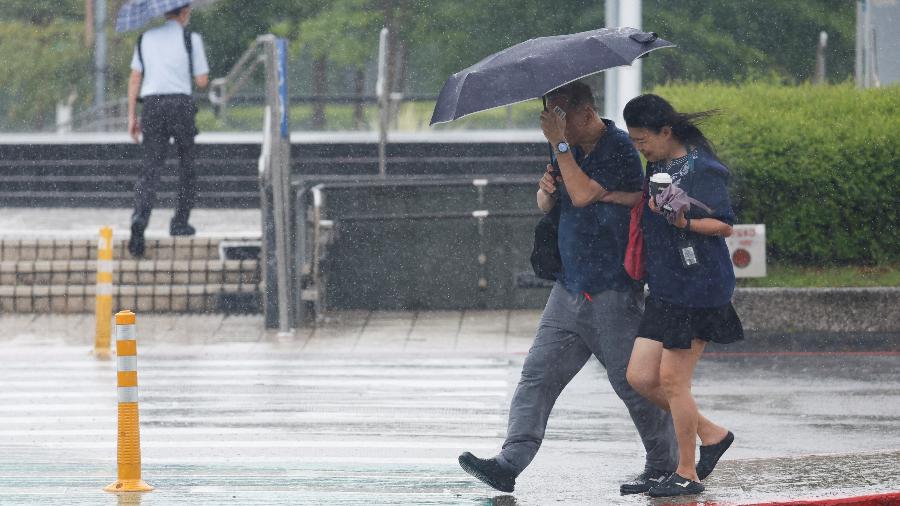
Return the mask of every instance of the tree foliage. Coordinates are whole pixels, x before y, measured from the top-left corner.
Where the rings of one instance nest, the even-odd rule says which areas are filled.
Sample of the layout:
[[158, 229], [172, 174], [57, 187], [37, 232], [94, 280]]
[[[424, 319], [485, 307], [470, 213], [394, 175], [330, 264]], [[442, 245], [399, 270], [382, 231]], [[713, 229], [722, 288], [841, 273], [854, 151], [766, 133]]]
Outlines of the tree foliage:
[[[384, 13], [375, 6], [371, 0], [335, 0], [320, 8], [314, 15], [304, 19], [295, 25], [294, 52], [306, 50], [315, 58], [327, 58], [339, 65], [362, 67], [370, 61], [377, 50], [377, 43], [380, 31], [384, 23]], [[346, 35], [353, 34], [352, 38]]]
[[258, 36], [271, 32], [283, 37], [292, 38], [296, 36], [295, 26], [303, 20], [308, 19], [326, 0], [305, 0], [301, 2], [293, 0], [221, 0], [210, 7], [198, 10], [193, 13], [190, 29], [203, 35], [212, 76], [221, 76], [228, 72], [244, 52]]
[[33, 25], [15, 21], [0, 21], [0, 52], [3, 68], [17, 70], [0, 72], [0, 109], [8, 125], [14, 125], [21, 129], [38, 129], [50, 122], [57, 102], [74, 95], [83, 99], [91, 84], [90, 75], [83, 70], [92, 66], [91, 54], [84, 50], [83, 27], [77, 23], [62, 21], [54, 21], [37, 30]]
[[46, 25], [52, 22], [66, 20], [73, 21], [84, 20], [84, 0], [3, 0], [3, 5], [0, 11], [0, 20], [12, 20], [26, 22], [33, 25]]
[[[402, 92], [435, 96], [448, 75], [473, 64], [496, 51], [531, 38], [593, 29], [604, 26], [604, 1], [592, 0], [560, 0], [550, 3], [534, 0], [494, 0], [488, 3], [453, 0], [222, 0], [194, 14], [191, 29], [203, 34], [213, 77], [224, 75], [259, 34], [272, 33], [291, 39], [293, 93], [311, 93], [309, 59], [327, 60], [330, 75], [371, 70], [377, 55], [378, 33], [390, 12], [397, 51], [402, 53]], [[673, 81], [701, 81], [742, 82], [762, 77], [795, 84], [808, 81], [814, 68], [815, 45], [821, 30], [829, 32], [828, 75], [833, 82], [846, 81], [853, 69], [855, 7], [850, 0], [718, 0], [643, 0], [643, 26], [678, 44], [678, 49], [655, 52], [643, 62], [645, 87]], [[83, 44], [85, 0], [4, 0], [0, 15], [0, 62], [6, 67], [24, 70], [0, 75], [0, 129], [27, 119], [28, 125], [45, 125], [54, 104], [76, 90], [83, 103], [91, 102], [92, 50]], [[135, 34], [110, 34], [110, 96], [122, 96]], [[349, 93], [354, 86], [352, 79], [329, 79], [330, 93]], [[110, 26], [123, 0], [108, 0]]]
[[834, 81], [843, 81], [853, 72], [855, 33], [855, 3], [844, 0], [795, 0], [784, 2], [769, 0], [711, 1], [701, 0], [644, 0], [644, 28], [658, 33], [679, 45], [678, 51], [661, 51], [647, 59], [645, 79], [648, 83], [661, 83], [675, 80], [698, 81], [715, 80], [725, 82], [741, 81], [762, 76], [776, 76], [791, 82], [808, 81], [814, 70], [814, 54], [820, 31], [829, 33], [827, 66], [829, 77]]

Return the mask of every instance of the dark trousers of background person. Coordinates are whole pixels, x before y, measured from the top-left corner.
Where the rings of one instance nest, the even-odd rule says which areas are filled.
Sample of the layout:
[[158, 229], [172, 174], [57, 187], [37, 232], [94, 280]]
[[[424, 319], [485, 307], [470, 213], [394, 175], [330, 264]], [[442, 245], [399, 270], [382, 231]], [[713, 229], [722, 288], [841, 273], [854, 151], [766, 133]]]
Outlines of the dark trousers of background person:
[[135, 188], [135, 207], [131, 223], [139, 222], [142, 228], [146, 227], [152, 210], [156, 202], [156, 196], [160, 178], [160, 172], [165, 164], [170, 138], [174, 139], [180, 162], [175, 213], [170, 226], [170, 230], [187, 224], [197, 193], [193, 159], [194, 153], [194, 139], [197, 133], [195, 122], [196, 106], [192, 98], [188, 95], [175, 94], [171, 95], [156, 95], [144, 97], [141, 123], [144, 151], [144, 166]]

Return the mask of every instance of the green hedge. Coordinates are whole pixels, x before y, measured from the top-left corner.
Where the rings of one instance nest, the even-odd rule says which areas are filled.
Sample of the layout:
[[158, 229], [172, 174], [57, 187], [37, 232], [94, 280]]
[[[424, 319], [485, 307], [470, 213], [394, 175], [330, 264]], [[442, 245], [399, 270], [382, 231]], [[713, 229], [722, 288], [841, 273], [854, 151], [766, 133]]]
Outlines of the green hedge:
[[720, 114], [703, 125], [704, 133], [715, 143], [720, 157], [732, 170], [735, 176], [733, 194], [740, 223], [765, 223], [767, 229], [768, 252], [772, 260], [801, 264], [881, 264], [895, 262], [900, 258], [900, 116], [900, 86], [860, 91], [851, 85], [793, 87], [765, 84], [733, 86], [718, 84], [692, 84], [659, 86], [652, 91], [670, 100], [677, 109], [685, 111], [720, 109]]

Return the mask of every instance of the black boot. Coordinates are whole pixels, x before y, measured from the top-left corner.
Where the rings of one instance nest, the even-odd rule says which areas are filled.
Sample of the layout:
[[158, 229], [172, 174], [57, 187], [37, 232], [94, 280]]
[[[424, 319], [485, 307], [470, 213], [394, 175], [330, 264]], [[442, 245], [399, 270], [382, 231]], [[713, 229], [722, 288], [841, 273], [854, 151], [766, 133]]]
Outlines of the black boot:
[[146, 227], [146, 222], [139, 219], [133, 218], [131, 225], [131, 235], [128, 244], [128, 250], [132, 257], [139, 258], [143, 257], [145, 252], [145, 246], [144, 231]]
[[196, 231], [194, 227], [186, 223], [178, 223], [172, 222], [170, 225], [170, 236], [191, 236], [195, 235]]
[[459, 464], [466, 472], [475, 477], [484, 483], [499, 491], [510, 493], [514, 490], [516, 475], [503, 469], [499, 464], [495, 458], [489, 459], [481, 459], [468, 452], [465, 452], [459, 456]]

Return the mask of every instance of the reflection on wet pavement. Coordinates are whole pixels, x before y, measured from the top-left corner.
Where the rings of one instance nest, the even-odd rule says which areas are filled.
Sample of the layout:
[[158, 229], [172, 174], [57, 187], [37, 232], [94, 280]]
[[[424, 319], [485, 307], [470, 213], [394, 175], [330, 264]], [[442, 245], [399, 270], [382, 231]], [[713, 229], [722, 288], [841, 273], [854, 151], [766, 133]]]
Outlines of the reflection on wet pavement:
[[702, 361], [694, 391], [702, 411], [735, 432], [738, 440], [707, 483], [707, 493], [680, 501], [618, 496], [618, 484], [641, 471], [643, 451], [627, 414], [598, 364], [590, 363], [558, 400], [538, 459], [518, 478], [515, 495], [497, 494], [459, 470], [455, 457], [464, 450], [489, 457], [502, 445], [509, 399], [517, 381], [523, 356], [510, 354], [314, 354], [261, 343], [233, 354], [227, 345], [184, 349], [175, 344], [157, 344], [140, 356], [140, 405], [143, 478], [157, 489], [146, 495], [113, 496], [100, 491], [116, 474], [115, 362], [96, 362], [77, 346], [50, 348], [6, 346], [0, 358], [0, 504], [175, 504], [184, 502], [214, 504], [451, 504], [488, 505], [607, 504], [729, 504], [880, 493], [900, 490], [900, 356], [715, 356]]

